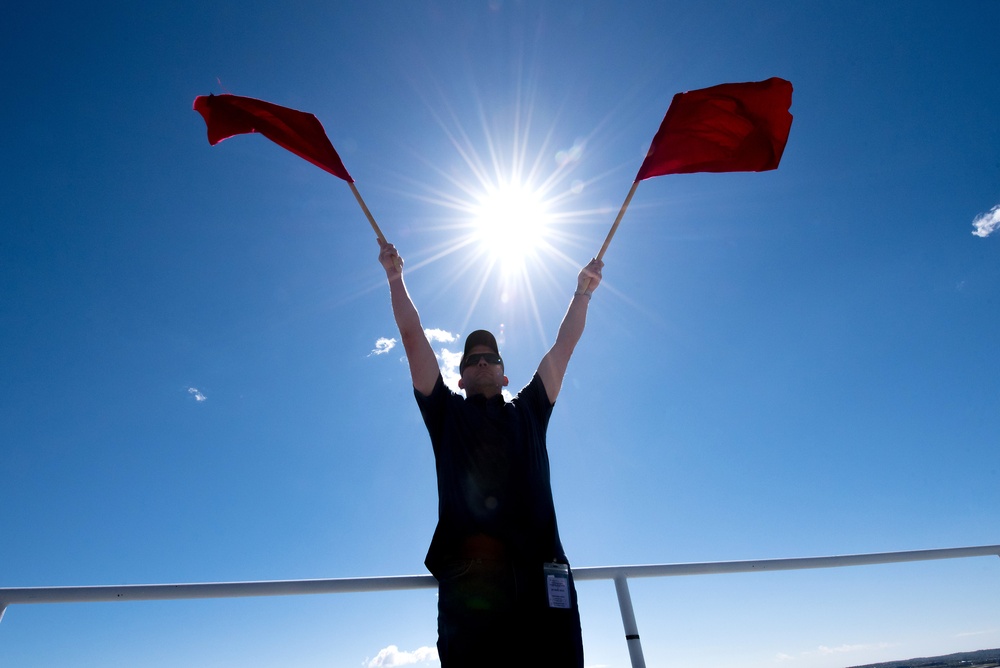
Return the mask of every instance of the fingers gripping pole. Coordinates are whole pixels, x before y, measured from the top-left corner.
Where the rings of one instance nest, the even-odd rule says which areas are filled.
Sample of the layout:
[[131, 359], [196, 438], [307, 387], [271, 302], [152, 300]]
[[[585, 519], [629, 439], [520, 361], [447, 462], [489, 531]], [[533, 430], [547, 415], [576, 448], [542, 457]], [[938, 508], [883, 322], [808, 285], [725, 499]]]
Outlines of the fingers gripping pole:
[[601, 249], [596, 258], [601, 260], [609, 245], [637, 188], [639, 181], [635, 181], [632, 185], [628, 194], [611, 228]]

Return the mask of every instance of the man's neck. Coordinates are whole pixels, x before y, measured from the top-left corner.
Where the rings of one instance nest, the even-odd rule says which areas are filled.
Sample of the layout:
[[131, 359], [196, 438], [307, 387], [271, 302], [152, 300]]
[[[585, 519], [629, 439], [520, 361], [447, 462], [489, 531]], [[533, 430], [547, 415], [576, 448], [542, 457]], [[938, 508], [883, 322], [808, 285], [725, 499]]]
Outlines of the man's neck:
[[483, 388], [466, 389], [466, 397], [470, 399], [474, 397], [481, 397], [485, 400], [489, 400], [502, 394], [501, 389], [494, 386]]

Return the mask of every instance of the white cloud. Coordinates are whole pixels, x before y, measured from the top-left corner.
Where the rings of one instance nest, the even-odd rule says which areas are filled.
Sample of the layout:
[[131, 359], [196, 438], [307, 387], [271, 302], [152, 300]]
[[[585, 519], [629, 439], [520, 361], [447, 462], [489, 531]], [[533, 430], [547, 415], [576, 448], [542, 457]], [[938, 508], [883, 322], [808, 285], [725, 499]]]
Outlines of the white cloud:
[[458, 336], [445, 330], [437, 329], [425, 329], [424, 331], [425, 335], [430, 342], [452, 343], [458, 340]]
[[399, 666], [411, 665], [419, 663], [435, 662], [439, 660], [436, 648], [430, 647], [421, 647], [412, 652], [402, 651], [395, 645], [391, 645], [379, 651], [375, 658], [366, 661], [363, 665], [369, 668], [389, 668]]
[[446, 348], [441, 348], [437, 355], [438, 362], [441, 368], [442, 378], [446, 385], [454, 391], [459, 393], [458, 382], [460, 375], [458, 369], [464, 351], [453, 352]]
[[847, 653], [877, 649], [884, 649], [894, 646], [889, 643], [882, 642], [880, 643], [873, 643], [849, 645], [845, 644], [834, 647], [821, 646], [817, 649], [820, 654], [830, 655], [834, 654]]
[[968, 637], [984, 635], [992, 635], [997, 634], [997, 629], [989, 629], [991, 630], [973, 631], [963, 632], [957, 633], [955, 637]]
[[196, 388], [190, 386], [187, 390], [188, 393], [194, 396], [194, 397], [197, 402], [202, 402], [208, 398], [203, 394]]
[[974, 231], [971, 234], [984, 238], [988, 236], [1000, 227], [1000, 203], [991, 209], [988, 213], [978, 215], [973, 222]]
[[804, 660], [814, 660], [817, 655], [829, 656], [859, 652], [885, 649], [897, 646], [896, 644], [884, 642], [877, 643], [855, 644], [854, 645], [844, 644], [834, 647], [822, 645], [813, 650], [799, 652], [797, 655], [785, 652], [780, 652], [776, 654], [776, 660], [780, 662], [784, 662]]
[[397, 342], [395, 338], [391, 338], [381, 337], [376, 341], [374, 349], [369, 353], [369, 357], [373, 355], [381, 355], [387, 353], [393, 349]]

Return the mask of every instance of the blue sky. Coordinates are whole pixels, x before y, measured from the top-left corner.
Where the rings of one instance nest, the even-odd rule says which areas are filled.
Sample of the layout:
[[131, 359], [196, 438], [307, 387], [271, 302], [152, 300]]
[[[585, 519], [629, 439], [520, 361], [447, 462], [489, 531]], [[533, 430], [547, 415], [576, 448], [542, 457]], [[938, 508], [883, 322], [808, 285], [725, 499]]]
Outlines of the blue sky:
[[[386, 235], [407, 259], [409, 289], [446, 365], [464, 333], [480, 327], [498, 330], [513, 389], [524, 384], [554, 337], [581, 266], [598, 251], [674, 93], [728, 82], [784, 77], [794, 84], [792, 135], [778, 171], [670, 176], [643, 181], [607, 254], [604, 276], [550, 425], [549, 446], [562, 540], [575, 566], [796, 557], [999, 543], [1000, 355], [1000, 234], [973, 223], [1000, 204], [999, 4], [993, 2], [491, 2], [23, 4], [6, 10], [0, 33], [0, 156], [0, 587], [372, 576], [420, 573], [437, 512], [433, 463], [400, 349], [378, 344], [396, 336], [374, 236], [345, 183], [258, 137], [237, 137], [210, 148], [193, 97], [229, 91], [317, 114]], [[631, 590], [648, 665], [726, 663], [763, 668], [831, 667], [1000, 646], [998, 562], [976, 559], [854, 569], [636, 580]], [[405, 593], [156, 603], [11, 606], [0, 625], [0, 664], [14, 666], [400, 666], [436, 641], [434, 591]], [[547, 210], [540, 244], [512, 266], [475, 237], [480, 194], [502, 182], [536, 190]], [[579, 585], [588, 667], [629, 664], [611, 582]]]

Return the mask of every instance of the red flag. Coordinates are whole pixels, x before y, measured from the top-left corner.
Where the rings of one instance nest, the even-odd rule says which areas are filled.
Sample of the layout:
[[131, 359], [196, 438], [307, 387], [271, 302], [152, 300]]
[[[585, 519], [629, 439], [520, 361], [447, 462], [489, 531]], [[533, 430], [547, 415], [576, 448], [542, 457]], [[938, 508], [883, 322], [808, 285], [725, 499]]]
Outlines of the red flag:
[[675, 95], [635, 180], [639, 181], [659, 175], [702, 172], [765, 171], [777, 168], [787, 140], [792, 120], [789, 110], [793, 88], [791, 83], [778, 77], [766, 81], [724, 84]]
[[200, 113], [206, 122], [209, 142], [212, 146], [234, 135], [248, 133], [259, 133], [277, 144], [326, 171], [350, 183], [354, 182], [327, 136], [320, 122], [314, 115], [252, 98], [223, 94], [195, 97], [193, 109]]

